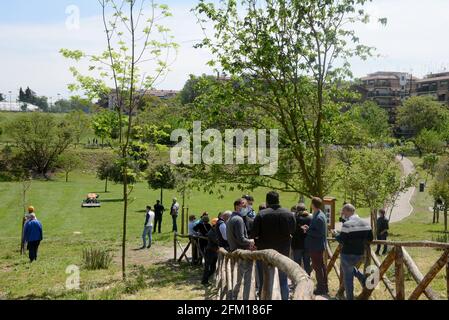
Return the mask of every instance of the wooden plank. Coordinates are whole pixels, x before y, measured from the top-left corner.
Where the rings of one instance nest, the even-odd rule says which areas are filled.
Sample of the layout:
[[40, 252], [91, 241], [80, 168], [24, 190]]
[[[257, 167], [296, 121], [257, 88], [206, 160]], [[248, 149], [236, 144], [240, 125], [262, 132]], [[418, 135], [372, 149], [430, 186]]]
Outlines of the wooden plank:
[[178, 260], [179, 264], [181, 262], [184, 257], [184, 255], [189, 263], [190, 263], [188, 256], [187, 258], [187, 253], [191, 245], [191, 241], [190, 240], [187, 246], [182, 253], [179, 259]]
[[233, 271], [233, 296], [234, 296], [236, 300], [243, 300], [243, 285], [246, 268], [245, 261], [241, 260], [240, 261], [236, 261], [234, 262]]
[[[421, 283], [424, 277], [415, 263], [405, 248], [402, 248], [404, 260], [404, 263], [407, 268], [417, 284]], [[439, 300], [439, 295], [435, 292], [429, 287], [427, 287], [424, 291], [424, 293], [429, 300]]]
[[396, 296], [396, 300], [405, 300], [405, 285], [404, 272], [403, 253], [402, 248], [399, 246], [395, 246], [395, 276]]
[[[389, 268], [395, 260], [395, 254], [393, 249], [387, 256], [382, 263], [381, 265], [377, 259], [377, 265], [379, 269], [379, 279], [383, 279], [385, 274], [388, 270]], [[369, 289], [365, 287], [362, 292], [357, 299], [362, 300], [368, 300], [375, 288], [371, 289]], [[376, 264], [376, 259], [374, 255], [373, 256], [373, 260]], [[393, 295], [393, 298], [395, 298], [395, 295]]]
[[[330, 273], [335, 266], [336, 264], [336, 262], [341, 252], [342, 246], [340, 245], [338, 245], [333, 254], [330, 254], [331, 258], [329, 263], [327, 266], [327, 274], [331, 274]], [[339, 269], [335, 267], [335, 271], [338, 277], [339, 277]], [[328, 251], [331, 251], [329, 244], [328, 245]]]
[[177, 259], [177, 234], [175, 231], [174, 236], [174, 260], [176, 263]]
[[[389, 241], [379, 240], [375, 240], [371, 242], [371, 245], [383, 245], [392, 246], [413, 247], [428, 247], [444, 249], [449, 249], [449, 243], [436, 242], [430, 241]], [[336, 242], [336, 240], [332, 238], [328, 238], [328, 241], [332, 242]]]
[[[394, 250], [392, 250], [387, 256], [386, 258], [391, 255], [391, 261], [384, 273], [380, 277], [385, 286], [387, 290], [390, 294], [393, 299], [395, 299], [396, 295], [394, 286], [393, 284], [385, 274], [388, 269], [393, 261], [394, 259]], [[378, 268], [381, 269], [381, 265], [380, 261], [377, 257], [373, 251], [372, 250], [371, 254], [373, 261]]]
[[446, 264], [446, 280], [447, 296], [448, 301], [449, 299], [449, 257]]
[[232, 277], [231, 262], [229, 258], [225, 258], [226, 277], [226, 300], [233, 300], [233, 294]]
[[275, 272], [274, 267], [267, 265], [266, 264], [263, 268], [263, 284], [261, 298], [262, 301], [272, 300], [273, 289], [274, 275]]
[[241, 301], [256, 300], [255, 283], [256, 274], [255, 261], [251, 261], [247, 262], [245, 261], [241, 261], [247, 264], [242, 266], [242, 268], [246, 269], [246, 271], [243, 277], [242, 285], [240, 287], [239, 294], [238, 292], [237, 300]]
[[279, 276], [279, 272], [278, 268], [275, 267], [274, 269], [273, 284], [272, 291], [272, 295], [271, 300], [276, 300], [274, 301], [282, 300], [280, 285]]
[[447, 263], [448, 258], [449, 254], [449, 250], [445, 250], [444, 252], [437, 262], [432, 266], [430, 270], [423, 279], [420, 283], [415, 289], [410, 296], [409, 300], [418, 300], [421, 295], [423, 292], [438, 273]]

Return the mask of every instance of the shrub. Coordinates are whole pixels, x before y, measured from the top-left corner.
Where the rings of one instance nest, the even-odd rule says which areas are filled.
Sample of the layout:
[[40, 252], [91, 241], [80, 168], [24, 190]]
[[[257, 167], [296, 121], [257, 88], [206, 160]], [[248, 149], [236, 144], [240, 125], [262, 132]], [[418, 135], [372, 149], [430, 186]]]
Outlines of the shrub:
[[83, 250], [83, 259], [84, 267], [89, 270], [95, 270], [108, 269], [112, 261], [112, 254], [108, 250], [95, 248], [87, 248]]

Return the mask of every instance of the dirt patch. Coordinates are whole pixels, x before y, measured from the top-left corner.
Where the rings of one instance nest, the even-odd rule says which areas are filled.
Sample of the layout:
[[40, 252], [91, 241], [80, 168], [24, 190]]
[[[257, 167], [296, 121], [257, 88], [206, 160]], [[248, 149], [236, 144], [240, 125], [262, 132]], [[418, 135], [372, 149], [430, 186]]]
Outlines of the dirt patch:
[[[151, 249], [147, 249], [139, 250], [138, 248], [127, 245], [126, 255], [127, 265], [140, 266], [140, 265], [145, 266], [153, 265], [173, 259], [173, 248], [171, 247], [154, 244]], [[120, 248], [114, 256], [114, 261], [117, 265], [121, 265], [122, 253]]]

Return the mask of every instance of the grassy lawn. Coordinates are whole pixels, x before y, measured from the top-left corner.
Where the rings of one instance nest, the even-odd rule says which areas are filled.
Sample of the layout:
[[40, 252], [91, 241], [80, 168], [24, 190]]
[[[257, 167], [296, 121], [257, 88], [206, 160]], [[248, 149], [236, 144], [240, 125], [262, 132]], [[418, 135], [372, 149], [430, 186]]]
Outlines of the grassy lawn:
[[[182, 281], [188, 289], [179, 292], [179, 298], [204, 298], [204, 289], [200, 295], [197, 289], [199, 281], [191, 281], [200, 275], [200, 271], [184, 265], [184, 271], [171, 276], [169, 271], [162, 272], [167, 259], [172, 257], [172, 247], [171, 218], [166, 214], [163, 223], [163, 233], [155, 235], [155, 246], [144, 260], [133, 261], [135, 252], [131, 250], [140, 247], [141, 243], [140, 237], [144, 220], [144, 209], [147, 204], [153, 205], [159, 196], [159, 191], [149, 190], [146, 183], [138, 183], [133, 190], [128, 220], [129, 271], [133, 274], [142, 274], [149, 288], [128, 295], [127, 288], [118, 282], [120, 278], [120, 248], [122, 229], [122, 213], [121, 186], [111, 184], [109, 193], [104, 193], [104, 182], [98, 180], [86, 170], [70, 174], [70, 182], [66, 183], [62, 175], [56, 175], [52, 181], [33, 181], [28, 197], [27, 203], [36, 206], [37, 214], [44, 227], [44, 241], [41, 246], [39, 261], [30, 267], [26, 256], [19, 256], [20, 231], [22, 211], [22, 184], [5, 182], [0, 183], [1, 200], [0, 205], [0, 242], [0, 297], [17, 298], [125, 298], [173, 298], [173, 287]], [[115, 255], [114, 263], [108, 271], [88, 271], [81, 268], [81, 284], [83, 292], [65, 292], [66, 268], [71, 265], [82, 266], [82, 250], [87, 247], [98, 247], [110, 249]], [[229, 192], [222, 198], [195, 190], [190, 192], [186, 202], [190, 209], [190, 213], [198, 216], [205, 210], [215, 217], [220, 211], [231, 210], [235, 199], [242, 195], [240, 191]], [[81, 209], [81, 202], [89, 192], [99, 193], [103, 206], [98, 209]], [[290, 207], [297, 202], [297, 194], [281, 194], [284, 206]], [[253, 193], [257, 203], [263, 203], [267, 189], [259, 189]], [[169, 207], [172, 196], [182, 197], [174, 191], [165, 191], [165, 205]], [[151, 278], [163, 272], [166, 277]], [[149, 283], [158, 282], [159, 289]], [[138, 265], [143, 265], [144, 271], [139, 269]], [[166, 252], [161, 257], [157, 254], [161, 252]], [[159, 288], [168, 285], [164, 290]], [[103, 291], [103, 287], [110, 288]]]

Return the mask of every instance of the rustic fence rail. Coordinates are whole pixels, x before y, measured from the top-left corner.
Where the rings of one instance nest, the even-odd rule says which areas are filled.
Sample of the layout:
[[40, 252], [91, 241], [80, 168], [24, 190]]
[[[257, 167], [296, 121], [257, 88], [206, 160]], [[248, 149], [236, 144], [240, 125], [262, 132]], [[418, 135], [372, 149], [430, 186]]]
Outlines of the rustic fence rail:
[[[423, 295], [430, 300], [438, 300], [442, 299], [441, 295], [435, 292], [430, 285], [440, 271], [445, 268], [446, 288], [447, 299], [449, 299], [449, 244], [427, 241], [374, 241], [366, 246], [365, 257], [358, 267], [363, 267], [365, 271], [370, 267], [375, 266], [378, 272], [379, 284], [383, 285], [393, 300], [417, 300]], [[240, 250], [230, 253], [220, 247], [216, 275], [217, 298], [221, 300], [281, 300], [281, 294], [278, 275], [279, 271], [285, 272], [293, 286], [293, 291], [290, 298], [294, 300], [315, 300], [313, 293], [314, 283], [304, 270], [295, 262], [273, 250], [252, 251], [244, 251]], [[195, 260], [201, 259], [204, 255], [199, 245], [199, 240], [208, 238], [195, 236], [196, 237], [175, 234], [174, 241], [174, 261], [181, 262], [184, 258], [187, 262], [192, 263], [188, 256], [189, 249], [196, 246], [197, 257], [191, 257]], [[342, 248], [334, 239], [328, 239], [327, 249], [325, 253], [325, 259], [329, 276], [335, 274], [339, 280], [339, 289], [337, 295], [342, 295], [344, 291], [343, 276], [338, 263]], [[425, 275], [422, 274], [417, 265], [408, 252], [406, 248], [437, 249], [443, 251]], [[392, 248], [381, 262], [372, 249], [372, 246], [386, 245]], [[416, 287], [406, 297], [405, 282], [405, 275], [406, 269], [416, 283]], [[357, 299], [361, 300], [368, 300], [377, 287], [365, 286]], [[259, 273], [262, 269], [257, 267], [257, 264], [263, 264], [263, 286], [259, 282]], [[394, 279], [390, 280], [387, 276], [387, 272], [394, 267]], [[189, 239], [186, 248], [181, 244], [180, 239]], [[181, 249], [182, 254], [178, 257], [178, 248]], [[336, 243], [334, 251], [332, 248], [331, 243]]]
[[[427, 241], [412, 241], [408, 242], [404, 241], [374, 241], [366, 248], [365, 257], [365, 269], [372, 265], [377, 267], [380, 283], [383, 283], [393, 300], [406, 300], [405, 285], [405, 270], [407, 269], [417, 285], [408, 298], [410, 300], [418, 300], [423, 293], [429, 300], [438, 300], [442, 298], [430, 287], [430, 283], [434, 280], [438, 273], [446, 266], [446, 298], [449, 299], [449, 244]], [[426, 275], [423, 275], [414, 261], [409, 254], [406, 248], [411, 248], [438, 249], [442, 250], [442, 254], [432, 266]], [[329, 244], [327, 252], [330, 261], [327, 268], [329, 274], [333, 269], [340, 281], [340, 287], [339, 294], [343, 293], [343, 283], [340, 270], [336, 266], [336, 262], [340, 255], [342, 247], [338, 244], [333, 253]], [[371, 248], [372, 245], [386, 245], [392, 248], [383, 261], [381, 263]], [[357, 299], [365, 300], [370, 298], [375, 288], [370, 289], [365, 286]], [[394, 285], [386, 275], [391, 266], [394, 266]], [[329, 243], [335, 242], [335, 239], [329, 239]]]

